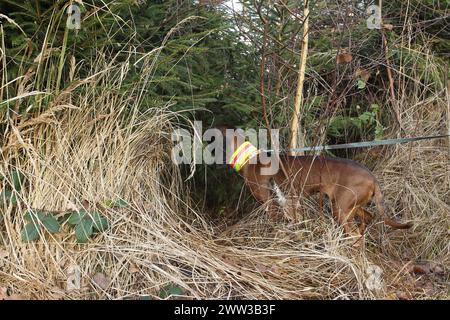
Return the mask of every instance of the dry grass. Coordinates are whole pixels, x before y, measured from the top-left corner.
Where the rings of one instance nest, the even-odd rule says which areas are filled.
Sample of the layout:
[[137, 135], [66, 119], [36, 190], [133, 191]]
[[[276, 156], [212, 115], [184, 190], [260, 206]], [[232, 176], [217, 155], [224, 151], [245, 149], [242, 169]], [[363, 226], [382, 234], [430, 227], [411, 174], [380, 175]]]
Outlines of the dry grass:
[[[391, 214], [395, 211], [404, 219], [414, 221], [414, 229], [407, 231], [392, 231], [377, 223], [369, 228], [364, 251], [354, 249], [330, 217], [315, 211], [314, 206], [309, 206], [307, 220], [295, 225], [284, 222], [272, 224], [259, 209], [249, 213], [235, 224], [225, 229], [213, 224], [202, 212], [196, 212], [192, 207], [177, 168], [171, 163], [169, 138], [178, 115], [161, 106], [139, 113], [141, 91], [147, 84], [153, 67], [152, 56], [145, 58], [143, 77], [125, 94], [120, 91], [128, 62], [103, 64], [100, 60], [92, 77], [78, 83], [83, 90], [68, 89], [55, 96], [46, 112], [19, 124], [11, 122], [1, 147], [3, 160], [0, 169], [0, 174], [6, 176], [12, 170], [20, 170], [26, 177], [27, 183], [17, 195], [20, 200], [17, 207], [5, 206], [0, 227], [0, 293], [18, 298], [41, 299], [121, 299], [142, 296], [158, 298], [161, 289], [171, 283], [183, 289], [185, 298], [199, 298], [300, 299], [449, 298], [450, 232], [450, 193], [449, 144], [445, 141], [431, 141], [389, 148], [377, 161], [376, 176], [380, 179]], [[37, 242], [23, 243], [19, 237], [24, 224], [23, 213], [31, 208], [58, 212], [59, 217], [72, 208], [92, 207], [117, 198], [124, 198], [131, 206], [125, 208], [104, 210], [111, 224], [110, 228], [85, 244], [77, 244], [72, 230], [65, 224], [61, 233], [45, 234]], [[427, 101], [404, 96], [402, 115], [405, 135], [435, 134], [441, 129], [442, 115], [446, 109], [446, 102], [437, 96]], [[432, 261], [443, 267], [443, 273], [420, 276], [411, 274], [410, 268], [416, 261]], [[368, 289], [369, 270], [372, 265], [378, 265], [383, 272], [378, 290]], [[81, 287], [68, 291], [67, 284], [75, 267], [81, 271]], [[98, 274], [106, 275], [107, 281], [98, 281]], [[97, 90], [108, 86], [111, 90]], [[9, 184], [4, 179], [2, 188]]]
[[[163, 109], [151, 110], [145, 114], [137, 114], [130, 119], [123, 114], [128, 102], [111, 92], [88, 95], [90, 99], [77, 101], [75, 108], [55, 114], [48, 120], [12, 130], [9, 144], [3, 147], [5, 160], [2, 167], [2, 174], [15, 167], [26, 175], [29, 186], [20, 194], [21, 202], [17, 208], [6, 208], [1, 234], [0, 287], [8, 288], [8, 292], [28, 298], [124, 298], [141, 296], [158, 297], [161, 288], [170, 283], [183, 288], [186, 296], [193, 298], [249, 298], [302, 299], [395, 298], [398, 291], [415, 298], [448, 298], [448, 275], [432, 277], [433, 290], [415, 287], [416, 278], [410, 275], [408, 264], [417, 260], [430, 260], [449, 266], [449, 157], [446, 145], [439, 142], [427, 142], [409, 146], [400, 146], [387, 157], [380, 160], [380, 169], [375, 172], [382, 182], [388, 203], [406, 219], [415, 221], [415, 228], [408, 232], [385, 230], [378, 224], [371, 227], [364, 253], [354, 250], [330, 217], [311, 212], [308, 220], [295, 226], [284, 222], [273, 226], [261, 212], [255, 211], [225, 231], [215, 227], [198, 212], [194, 212], [188, 205], [177, 169], [169, 160], [169, 149], [166, 141], [174, 115]], [[65, 226], [63, 232], [28, 244], [20, 240], [24, 211], [33, 208], [62, 212], [74, 207], [81, 208], [86, 200], [92, 205], [121, 197], [132, 205], [128, 208], [106, 210], [112, 227], [85, 245], [77, 244], [72, 230]], [[366, 286], [368, 267], [371, 263], [382, 267], [383, 286], [377, 291], [371, 291]], [[73, 266], [81, 268], [82, 282], [80, 290], [66, 291], [68, 273]], [[93, 275], [100, 272], [108, 277], [109, 283], [103, 289], [93, 281]]]

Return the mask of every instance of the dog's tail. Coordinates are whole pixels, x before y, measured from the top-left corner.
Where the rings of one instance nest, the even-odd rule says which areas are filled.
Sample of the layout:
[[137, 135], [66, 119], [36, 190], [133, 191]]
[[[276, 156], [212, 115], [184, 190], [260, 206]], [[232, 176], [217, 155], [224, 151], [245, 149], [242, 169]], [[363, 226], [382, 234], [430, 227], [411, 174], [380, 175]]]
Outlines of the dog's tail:
[[374, 200], [378, 210], [381, 216], [383, 217], [384, 223], [395, 229], [406, 229], [411, 228], [413, 224], [411, 223], [400, 223], [395, 221], [386, 215], [385, 208], [382, 194], [378, 183], [376, 181], [375, 185], [374, 196]]

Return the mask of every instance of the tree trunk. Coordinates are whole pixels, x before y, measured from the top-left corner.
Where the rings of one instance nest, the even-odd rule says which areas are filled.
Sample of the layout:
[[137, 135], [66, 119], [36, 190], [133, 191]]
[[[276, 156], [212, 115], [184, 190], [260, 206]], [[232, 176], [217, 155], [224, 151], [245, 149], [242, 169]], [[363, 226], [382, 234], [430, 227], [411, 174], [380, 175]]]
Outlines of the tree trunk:
[[[301, 54], [299, 66], [298, 79], [297, 88], [294, 103], [294, 112], [292, 117], [290, 129], [291, 129], [291, 137], [289, 148], [290, 149], [300, 148], [304, 146], [304, 139], [303, 130], [301, 127], [301, 109], [303, 97], [303, 86], [305, 77], [305, 73], [308, 49], [309, 18], [309, 0], [304, 0], [304, 14], [303, 37], [301, 44]], [[290, 151], [289, 153], [292, 155], [300, 155], [304, 153], [302, 152]]]

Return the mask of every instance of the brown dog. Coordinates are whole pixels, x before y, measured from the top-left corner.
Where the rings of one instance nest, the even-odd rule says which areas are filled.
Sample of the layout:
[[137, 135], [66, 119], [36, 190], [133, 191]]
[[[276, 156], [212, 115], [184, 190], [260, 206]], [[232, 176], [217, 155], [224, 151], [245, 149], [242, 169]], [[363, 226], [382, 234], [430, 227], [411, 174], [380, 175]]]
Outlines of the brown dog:
[[[278, 211], [277, 205], [287, 210], [291, 219], [297, 219], [293, 203], [301, 197], [319, 193], [322, 200], [323, 194], [329, 198], [333, 216], [349, 235], [363, 235], [366, 224], [372, 220], [372, 214], [362, 208], [373, 199], [386, 224], [397, 229], [404, 229], [412, 227], [411, 223], [404, 224], [394, 221], [385, 214], [383, 199], [379, 185], [376, 179], [368, 169], [354, 161], [344, 159], [321, 156], [290, 156], [282, 154], [278, 157], [282, 170], [278, 170], [272, 174], [262, 174], [262, 169], [267, 168], [269, 164], [262, 164], [259, 158], [261, 154], [254, 152], [252, 157], [257, 157], [256, 161], [244, 163], [239, 169], [253, 196], [260, 202], [267, 205], [268, 212], [272, 215]], [[233, 152], [241, 146], [242, 137], [235, 136], [225, 145]], [[355, 220], [356, 215], [361, 220], [360, 227], [356, 229]]]

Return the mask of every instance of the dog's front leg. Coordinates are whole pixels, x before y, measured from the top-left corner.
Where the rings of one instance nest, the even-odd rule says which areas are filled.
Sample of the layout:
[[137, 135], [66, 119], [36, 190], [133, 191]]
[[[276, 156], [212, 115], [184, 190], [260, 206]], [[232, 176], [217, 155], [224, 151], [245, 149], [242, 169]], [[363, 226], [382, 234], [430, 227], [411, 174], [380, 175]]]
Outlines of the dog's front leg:
[[266, 212], [271, 220], [276, 220], [279, 215], [279, 211], [275, 202], [272, 198], [272, 189], [270, 185], [269, 180], [263, 181], [247, 181], [250, 190], [255, 199], [263, 205]]
[[279, 210], [278, 206], [276, 205], [272, 199], [270, 200], [268, 200], [265, 205], [265, 211], [267, 212], [268, 216], [271, 221], [277, 221], [279, 218], [280, 217]]
[[286, 217], [291, 221], [292, 221], [297, 224], [298, 220], [298, 219], [296, 207], [296, 202], [294, 198], [288, 195], [280, 189], [276, 182], [272, 180], [271, 185], [272, 185], [272, 189], [275, 196], [275, 200], [279, 206], [284, 212]]
[[285, 209], [288, 219], [295, 223], [299, 222], [299, 220], [302, 220], [303, 214], [302, 208], [298, 206], [297, 205], [297, 201], [295, 198], [291, 197], [292, 198], [288, 198], [288, 201], [286, 206]]

